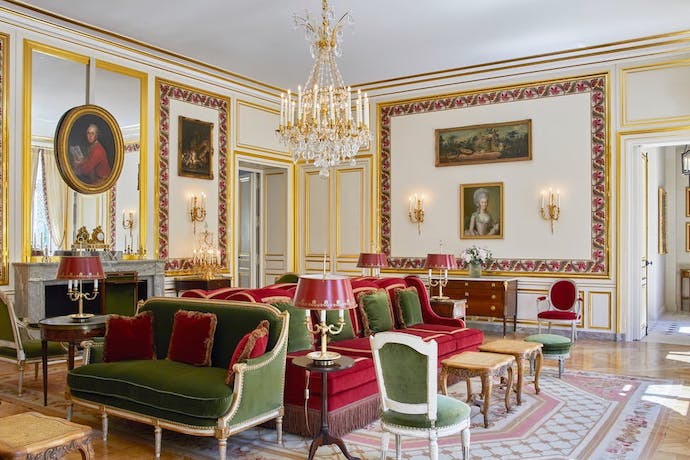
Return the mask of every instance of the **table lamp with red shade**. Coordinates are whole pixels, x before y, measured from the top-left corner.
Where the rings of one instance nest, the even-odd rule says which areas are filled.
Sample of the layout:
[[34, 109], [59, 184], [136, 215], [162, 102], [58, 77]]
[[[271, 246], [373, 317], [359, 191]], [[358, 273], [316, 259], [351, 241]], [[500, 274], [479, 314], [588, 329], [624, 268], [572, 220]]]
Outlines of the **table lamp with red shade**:
[[387, 267], [387, 255], [384, 253], [368, 253], [362, 252], [359, 256], [357, 264], [357, 268], [358, 267], [362, 268], [362, 276], [365, 276], [365, 271], [367, 268], [371, 269], [371, 276], [380, 277], [380, 268]]
[[[69, 315], [73, 321], [85, 321], [94, 316], [92, 313], [83, 313], [83, 300], [94, 300], [98, 294], [98, 285], [99, 279], [104, 279], [105, 275], [103, 269], [99, 256], [62, 256], [59, 265], [56, 279], [63, 280], [68, 280], [68, 289], [67, 294], [70, 300], [78, 302], [78, 313]], [[94, 280], [94, 285], [91, 293], [83, 291], [83, 280]]]
[[[448, 279], [448, 270], [453, 269], [457, 267], [455, 256], [451, 254], [433, 254], [431, 253], [427, 255], [425, 266], [428, 270], [429, 276], [429, 286], [432, 287], [439, 286], [439, 295], [432, 297], [438, 299], [446, 299], [449, 297], [443, 295], [443, 287], [447, 285]], [[434, 269], [439, 269], [439, 275], [437, 279], [433, 279], [432, 275]]]
[[[357, 307], [349, 277], [323, 273], [322, 274], [300, 275], [293, 302], [294, 306], [305, 309], [305, 325], [312, 334], [321, 334], [321, 349], [310, 353], [306, 355], [317, 364], [325, 366], [332, 365], [341, 355], [327, 350], [327, 334], [337, 335], [341, 332], [345, 324], [344, 316], [345, 310]], [[339, 318], [337, 326], [326, 322], [326, 312], [330, 310], [338, 310]], [[310, 317], [310, 310], [320, 310], [320, 322], [312, 327]]]

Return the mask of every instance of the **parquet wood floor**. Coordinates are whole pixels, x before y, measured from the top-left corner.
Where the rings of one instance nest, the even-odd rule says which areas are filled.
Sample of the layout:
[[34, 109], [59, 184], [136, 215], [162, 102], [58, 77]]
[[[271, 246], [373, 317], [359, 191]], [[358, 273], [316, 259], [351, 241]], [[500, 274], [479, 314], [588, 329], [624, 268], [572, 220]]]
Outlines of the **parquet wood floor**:
[[[668, 379], [673, 381], [668, 394], [664, 396], [664, 405], [668, 406], [665, 410], [668, 416], [660, 431], [661, 443], [653, 458], [657, 460], [671, 460], [690, 459], [690, 346], [640, 342], [616, 342], [579, 339], [572, 348], [571, 357], [566, 363], [566, 370], [581, 370], [624, 375]], [[96, 458], [112, 460], [129, 460], [143, 458], [152, 458], [153, 436], [151, 428], [147, 426], [142, 426], [143, 430], [151, 431], [151, 435], [148, 443], [144, 443], [140, 440], [112, 433], [106, 445], [99, 439], [93, 439]], [[29, 410], [21, 405], [3, 402], [0, 406], [0, 417]], [[165, 460], [182, 459], [187, 457], [164, 451], [161, 458]], [[545, 367], [555, 367], [556, 360], [544, 360]], [[486, 333], [486, 341], [500, 338], [498, 335]], [[76, 454], [64, 458], [77, 460], [80, 456]], [[513, 336], [509, 334], [506, 338], [523, 338], [523, 335]], [[33, 377], [29, 371], [28, 380]], [[7, 368], [3, 366], [2, 371], [6, 372]]]

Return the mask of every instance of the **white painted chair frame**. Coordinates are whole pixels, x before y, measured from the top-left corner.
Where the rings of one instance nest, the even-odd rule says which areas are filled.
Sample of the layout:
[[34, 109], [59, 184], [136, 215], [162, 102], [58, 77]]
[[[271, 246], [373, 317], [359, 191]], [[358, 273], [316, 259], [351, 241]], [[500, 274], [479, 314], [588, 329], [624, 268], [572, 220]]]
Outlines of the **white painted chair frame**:
[[[370, 337], [377, 379], [381, 397], [383, 411], [392, 410], [402, 413], [413, 414], [425, 414], [432, 422], [432, 428], [424, 429], [387, 424], [381, 421], [382, 434], [381, 447], [381, 460], [385, 460], [391, 433], [395, 435], [396, 459], [400, 460], [402, 456], [401, 449], [401, 436], [408, 436], [429, 439], [431, 460], [438, 460], [438, 438], [454, 434], [461, 433], [463, 453], [463, 459], [469, 459], [470, 432], [469, 428], [470, 422], [469, 416], [460, 424], [439, 428], [434, 427], [434, 423], [437, 418], [437, 365], [438, 359], [437, 350], [438, 346], [435, 340], [426, 342], [419, 337], [408, 334], [393, 332], [381, 332]], [[427, 373], [427, 403], [413, 404], [399, 402], [388, 397], [382, 371], [379, 351], [386, 343], [395, 343], [408, 346], [427, 357], [428, 368]]]

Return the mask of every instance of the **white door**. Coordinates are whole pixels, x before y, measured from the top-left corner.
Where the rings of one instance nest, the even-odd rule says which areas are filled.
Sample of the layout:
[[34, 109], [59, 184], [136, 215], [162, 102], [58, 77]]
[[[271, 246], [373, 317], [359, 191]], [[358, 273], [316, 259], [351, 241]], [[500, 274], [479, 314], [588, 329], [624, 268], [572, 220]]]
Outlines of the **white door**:
[[259, 219], [260, 213], [259, 206], [260, 202], [258, 197], [260, 180], [260, 172], [239, 170], [239, 216], [238, 278], [237, 286], [252, 288], [258, 287], [260, 265], [259, 260]]
[[639, 320], [638, 332], [635, 339], [641, 339], [647, 335], [648, 319], [648, 267], [651, 263], [648, 258], [648, 199], [648, 160], [647, 153], [642, 152], [640, 157], [642, 170], [642, 189], [644, 196], [642, 202], [643, 208], [640, 217], [641, 238], [639, 238], [641, 259], [640, 260], [640, 289]]

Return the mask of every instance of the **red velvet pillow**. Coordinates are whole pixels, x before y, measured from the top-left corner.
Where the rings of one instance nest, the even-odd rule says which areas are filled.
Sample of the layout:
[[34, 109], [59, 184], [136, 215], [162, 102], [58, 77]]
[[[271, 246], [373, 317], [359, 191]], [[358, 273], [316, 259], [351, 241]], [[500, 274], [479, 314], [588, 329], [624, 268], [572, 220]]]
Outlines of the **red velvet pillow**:
[[167, 359], [199, 366], [211, 366], [211, 354], [217, 322], [217, 316], [213, 313], [206, 313], [195, 311], [180, 310], [175, 313], [173, 326], [168, 351]]
[[228, 385], [233, 385], [235, 376], [233, 369], [234, 364], [245, 361], [246, 359], [258, 357], [265, 353], [267, 347], [268, 341], [269, 322], [263, 319], [254, 330], [244, 335], [234, 350], [229, 366], [227, 378], [225, 383]]
[[153, 315], [149, 312], [145, 312], [132, 317], [113, 314], [108, 317], [106, 324], [106, 329], [103, 358], [105, 362], [110, 362], [128, 360], [144, 360], [153, 359], [155, 355], [154, 351], [153, 332]]

